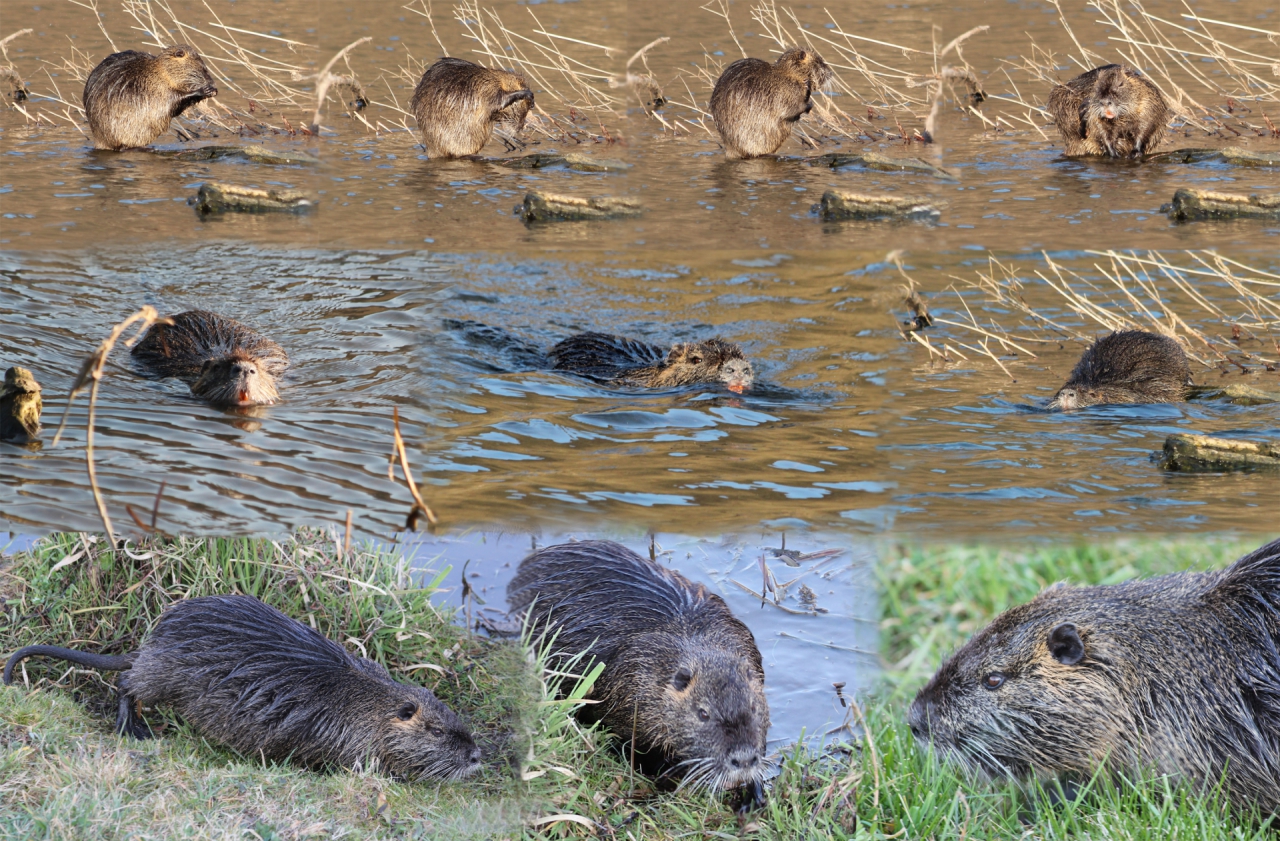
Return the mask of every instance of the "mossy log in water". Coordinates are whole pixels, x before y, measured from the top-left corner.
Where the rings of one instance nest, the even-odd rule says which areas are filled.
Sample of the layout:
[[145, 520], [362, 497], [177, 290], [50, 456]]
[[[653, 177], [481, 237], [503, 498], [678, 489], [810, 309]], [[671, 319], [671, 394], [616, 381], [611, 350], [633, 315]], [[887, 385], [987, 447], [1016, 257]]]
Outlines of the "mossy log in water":
[[1248, 406], [1265, 405], [1280, 402], [1280, 392], [1269, 391], [1242, 384], [1233, 384], [1222, 388], [1206, 387], [1198, 387], [1194, 396], [1210, 399], [1216, 399], [1238, 405]]
[[247, 212], [252, 213], [275, 212], [307, 212], [315, 208], [315, 202], [306, 192], [297, 190], [270, 190], [240, 186], [218, 182], [206, 182], [200, 188], [195, 200], [196, 209], [202, 215], [219, 214], [225, 212]]
[[1160, 459], [1161, 467], [1167, 470], [1183, 472], [1247, 470], [1258, 469], [1280, 469], [1280, 445], [1189, 434], [1175, 434], [1167, 438]]
[[506, 167], [516, 169], [538, 169], [559, 166], [572, 170], [584, 172], [621, 172], [630, 169], [631, 165], [619, 160], [595, 157], [575, 152], [562, 155], [557, 153], [536, 153], [519, 157], [494, 159], [490, 162]]
[[261, 145], [238, 146], [218, 145], [209, 145], [183, 150], [157, 150], [156, 154], [182, 161], [205, 161], [231, 158], [259, 164], [284, 165], [319, 164], [322, 160], [310, 154], [293, 151], [281, 151], [271, 150]]
[[944, 203], [935, 203], [926, 198], [886, 194], [872, 195], [832, 190], [823, 193], [821, 203], [812, 207], [825, 221], [848, 220], [881, 220], [934, 221], [938, 219]]
[[1175, 221], [1187, 221], [1221, 219], [1249, 219], [1280, 220], [1280, 193], [1247, 195], [1181, 188], [1176, 191], [1171, 202], [1161, 208]]
[[599, 220], [633, 216], [642, 212], [642, 208], [635, 200], [605, 196], [588, 198], [530, 191], [522, 203], [516, 206], [513, 211], [516, 216], [527, 222]]
[[1162, 151], [1145, 156], [1144, 161], [1159, 163], [1195, 163], [1219, 160], [1239, 166], [1280, 166], [1280, 152], [1257, 152], [1237, 147], [1219, 148], [1191, 148]]
[[900, 157], [884, 155], [873, 152], [864, 152], [859, 154], [833, 153], [800, 159], [811, 165], [837, 168], [848, 166], [858, 166], [870, 170], [890, 172], [912, 171], [953, 180], [957, 177], [943, 168], [916, 157]]

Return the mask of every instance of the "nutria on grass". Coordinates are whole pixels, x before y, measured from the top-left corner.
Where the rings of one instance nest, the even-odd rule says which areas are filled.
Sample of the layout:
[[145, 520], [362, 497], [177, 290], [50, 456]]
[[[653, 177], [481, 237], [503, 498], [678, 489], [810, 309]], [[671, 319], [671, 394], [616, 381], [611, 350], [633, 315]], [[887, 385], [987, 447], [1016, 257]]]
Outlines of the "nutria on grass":
[[749, 629], [733, 615], [719, 595], [611, 541], [585, 541], [546, 547], [526, 556], [506, 592], [512, 613], [523, 613], [525, 624], [559, 669], [586, 674], [595, 662], [605, 666], [587, 697], [599, 703], [585, 705], [578, 714], [587, 722], [599, 721], [630, 746], [626, 750], [647, 771], [683, 778], [684, 784], [718, 791], [747, 785], [758, 791], [763, 776], [769, 718], [761, 656]]
[[812, 94], [829, 83], [834, 75], [819, 54], [809, 48], [793, 47], [788, 49], [772, 64], [753, 58], [745, 58], [734, 62], [725, 69], [715, 84], [710, 103], [711, 113], [730, 160], [773, 154], [790, 135], [794, 124], [812, 109]]
[[288, 368], [289, 360], [283, 348], [240, 322], [203, 310], [192, 310], [168, 317], [174, 324], [155, 323], [131, 352], [135, 359], [157, 376], [181, 378], [189, 384], [193, 393], [220, 408], [273, 404], [279, 397], [275, 381]]
[[1047, 105], [1066, 144], [1065, 155], [1072, 156], [1140, 157], [1157, 149], [1163, 138], [1169, 117], [1168, 105], [1158, 87], [1135, 69], [1116, 64], [1096, 68], [1053, 88]]
[[3, 383], [0, 387], [0, 441], [26, 445], [38, 437], [41, 430], [40, 418], [42, 410], [41, 388], [30, 370], [19, 367], [11, 367], [6, 371]]
[[158, 56], [132, 50], [115, 53], [107, 57], [93, 69], [86, 82], [83, 94], [83, 103], [95, 149], [117, 150], [147, 146], [168, 129], [171, 121], [192, 105], [217, 95], [218, 91], [213, 78], [199, 53], [190, 45], [178, 44], [164, 49]]
[[1052, 409], [1075, 409], [1104, 404], [1135, 404], [1180, 402], [1188, 397], [1192, 383], [1189, 363], [1181, 346], [1175, 339], [1155, 333], [1137, 330], [1125, 330], [1111, 333], [1097, 340], [1085, 351], [1068, 378], [1049, 404]]
[[1175, 574], [1107, 586], [1052, 586], [1030, 602], [1004, 612], [947, 660], [914, 700], [907, 718], [919, 743], [932, 746], [946, 760], [990, 777], [1089, 779], [1105, 760], [1110, 773], [1132, 777], [1150, 771], [1209, 787], [1223, 780], [1232, 802], [1245, 810], [1260, 806], [1263, 815], [1280, 810], [1280, 543], [1278, 539], [1217, 572]]
[[694, 342], [675, 343], [669, 350], [641, 341], [595, 332], [588, 332], [570, 337], [553, 346], [548, 353], [550, 368], [620, 385], [659, 388], [669, 388], [694, 384], [722, 382], [733, 392], [742, 393], [751, 387], [754, 375], [751, 365], [737, 344], [717, 338]]
[[205, 738], [231, 747], [245, 757], [288, 760], [305, 767], [377, 768], [403, 779], [464, 777], [479, 768], [480, 754], [466, 725], [427, 688], [395, 682], [383, 666], [352, 654], [308, 626], [249, 596], [222, 595], [182, 600], [167, 608], [139, 651], [121, 656], [96, 655], [53, 646], [29, 646], [14, 653], [4, 666], [4, 683], [10, 685], [15, 664], [29, 656], [49, 656], [101, 670], [119, 670], [117, 732], [147, 739], [152, 733], [140, 714], [141, 707], [167, 703]]
[[416, 85], [411, 101], [411, 109], [416, 117], [429, 158], [453, 158], [478, 154], [490, 138], [496, 122], [502, 122], [504, 128], [513, 133], [521, 129], [526, 115], [534, 103], [534, 97], [522, 76], [508, 71], [491, 69], [460, 59], [445, 57], [428, 67]]

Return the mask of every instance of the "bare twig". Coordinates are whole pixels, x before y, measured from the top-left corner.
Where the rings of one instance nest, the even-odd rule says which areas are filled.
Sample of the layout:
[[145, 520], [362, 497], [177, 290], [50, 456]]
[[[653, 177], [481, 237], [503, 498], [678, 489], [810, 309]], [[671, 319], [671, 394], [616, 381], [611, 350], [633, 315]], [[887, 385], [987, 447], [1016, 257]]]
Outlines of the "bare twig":
[[418, 515], [425, 516], [430, 524], [435, 525], [438, 521], [436, 516], [423, 499], [412, 477], [408, 461], [406, 449], [400, 432], [398, 411], [398, 407], [393, 407], [393, 417], [394, 449], [388, 467], [388, 478], [394, 482], [394, 467], [397, 457], [401, 466], [407, 486], [414, 500], [414, 504], [407, 518], [406, 529], [411, 531], [416, 530]]
[[316, 80], [316, 104], [310, 127], [311, 134], [319, 134], [320, 115], [330, 87], [336, 85], [350, 88], [356, 99], [355, 110], [362, 110], [363, 104], [367, 99], [360, 84], [353, 74], [343, 75], [335, 75], [331, 71], [335, 63], [346, 56], [349, 51], [358, 46], [372, 40], [372, 36], [365, 36], [349, 44], [333, 56], [320, 72], [316, 74], [305, 75], [295, 72], [292, 76], [294, 81]]

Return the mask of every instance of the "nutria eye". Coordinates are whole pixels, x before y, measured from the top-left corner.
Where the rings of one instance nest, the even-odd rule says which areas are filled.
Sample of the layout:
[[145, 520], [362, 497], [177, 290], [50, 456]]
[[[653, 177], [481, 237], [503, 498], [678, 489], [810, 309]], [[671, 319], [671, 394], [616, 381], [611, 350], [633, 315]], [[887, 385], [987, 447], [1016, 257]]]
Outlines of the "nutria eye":
[[1005, 681], [1005, 676], [997, 671], [989, 674], [983, 679], [982, 683], [985, 688], [991, 690], [998, 689]]
[[688, 686], [692, 679], [693, 675], [688, 669], [680, 668], [675, 674], [672, 679], [672, 685], [678, 691], [684, 691]]
[[700, 708], [698, 711], [698, 718], [702, 721], [708, 721], [710, 718], [710, 714], [706, 709]]
[[703, 362], [703, 358], [698, 355], [692, 355], [690, 358], [690, 362], [693, 364], [700, 364]]
[[397, 711], [397, 718], [403, 721], [408, 721], [417, 713], [418, 709], [417, 705], [411, 702], [407, 702]]

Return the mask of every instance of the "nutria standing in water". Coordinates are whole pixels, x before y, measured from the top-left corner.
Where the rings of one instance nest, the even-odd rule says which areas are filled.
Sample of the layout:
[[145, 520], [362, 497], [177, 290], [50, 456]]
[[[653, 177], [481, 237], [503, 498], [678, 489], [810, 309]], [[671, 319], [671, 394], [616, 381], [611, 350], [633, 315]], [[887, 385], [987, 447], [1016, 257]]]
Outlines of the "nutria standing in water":
[[725, 69], [715, 84], [710, 103], [711, 113], [730, 160], [773, 154], [790, 135], [794, 124], [812, 109], [812, 94], [832, 81], [833, 73], [821, 57], [810, 48], [793, 47], [783, 52], [773, 65], [759, 59], [745, 58], [734, 62]]
[[0, 387], [0, 440], [18, 444], [27, 444], [38, 437], [41, 429], [40, 417], [42, 410], [41, 388], [29, 369], [11, 366], [6, 372], [3, 383]]
[[191, 106], [218, 94], [214, 80], [199, 53], [190, 45], [178, 44], [164, 49], [158, 56], [131, 50], [111, 54], [96, 66], [87, 79], [83, 94], [83, 104], [95, 149], [115, 150], [147, 146], [168, 129], [171, 121]]
[[429, 158], [453, 158], [477, 154], [490, 139], [496, 122], [501, 121], [506, 129], [517, 131], [523, 127], [524, 119], [535, 101], [522, 76], [508, 71], [489, 69], [465, 60], [445, 57], [426, 69], [415, 88], [411, 101], [411, 108], [418, 122]]
[[1056, 584], [1028, 603], [1004, 612], [948, 659], [917, 696], [907, 718], [919, 743], [931, 745], [944, 759], [990, 777], [1088, 779], [1106, 760], [1110, 773], [1131, 778], [1152, 771], [1209, 787], [1224, 779], [1231, 801], [1245, 811], [1258, 806], [1264, 815], [1280, 810], [1280, 539], [1215, 572], [1175, 574], [1109, 586], [1077, 587]]
[[1104, 404], [1131, 403], [1135, 404], [1180, 402], [1188, 397], [1192, 383], [1189, 363], [1181, 346], [1175, 339], [1146, 331], [1127, 330], [1111, 333], [1099, 339], [1086, 350], [1068, 378], [1049, 404], [1049, 408], [1074, 409]]
[[290, 760], [305, 767], [365, 767], [374, 760], [381, 770], [404, 779], [464, 777], [479, 768], [480, 754], [466, 725], [427, 688], [399, 683], [379, 663], [353, 655], [318, 632], [254, 598], [240, 594], [192, 598], [175, 603], [166, 610], [139, 651], [121, 656], [96, 655], [53, 646], [29, 646], [14, 653], [4, 667], [4, 684], [11, 684], [14, 665], [28, 656], [49, 656], [98, 669], [119, 671], [117, 731], [138, 738], [150, 737], [150, 729], [140, 715], [141, 706], [168, 704], [206, 738], [227, 745], [246, 757]]
[[525, 612], [525, 623], [560, 668], [586, 674], [595, 662], [605, 666], [587, 697], [599, 703], [584, 706], [578, 715], [589, 722], [599, 721], [632, 747], [627, 751], [649, 772], [663, 771], [684, 778], [685, 784], [719, 790], [749, 785], [758, 792], [763, 775], [769, 717], [761, 656], [749, 629], [733, 616], [721, 597], [611, 541], [582, 541], [543, 548], [525, 558], [506, 592], [512, 612]]
[[733, 392], [741, 393], [750, 388], [753, 382], [752, 366], [738, 345], [718, 338], [695, 342], [675, 343], [668, 352], [655, 345], [614, 335], [589, 332], [564, 339], [549, 350], [548, 359], [553, 370], [564, 371], [615, 384], [654, 388], [669, 388], [694, 384], [722, 382]]
[[1129, 156], [1137, 158], [1156, 149], [1162, 140], [1169, 117], [1168, 105], [1158, 87], [1135, 69], [1114, 63], [1091, 70], [1065, 83], [1054, 87], [1047, 105], [1066, 144], [1066, 156], [1104, 155], [1115, 158]]
[[193, 393], [220, 408], [273, 404], [279, 397], [274, 379], [283, 374], [290, 362], [282, 347], [239, 322], [204, 310], [193, 310], [168, 317], [174, 324], [156, 323], [132, 351], [133, 357], [160, 377], [179, 377], [189, 384]]

